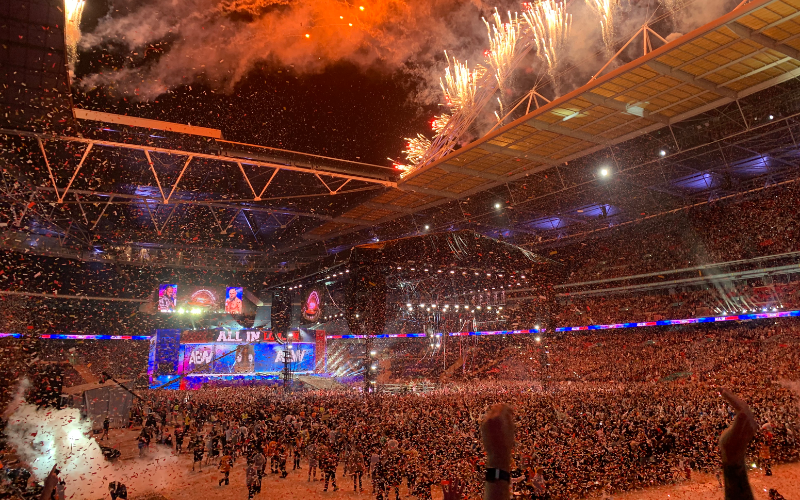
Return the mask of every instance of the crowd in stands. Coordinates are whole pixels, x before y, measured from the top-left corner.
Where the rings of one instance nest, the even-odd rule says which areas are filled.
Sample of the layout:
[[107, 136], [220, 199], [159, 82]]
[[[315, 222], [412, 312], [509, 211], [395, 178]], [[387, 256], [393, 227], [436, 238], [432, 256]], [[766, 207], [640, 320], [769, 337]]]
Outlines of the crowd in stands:
[[761, 191], [743, 199], [735, 198], [712, 203], [677, 213], [658, 217], [652, 220], [598, 233], [591, 240], [568, 242], [560, 247], [538, 249], [539, 253], [568, 266], [569, 282], [574, 283], [680, 269], [704, 265], [800, 251], [800, 238], [796, 208], [800, 202], [800, 186], [794, 183]]

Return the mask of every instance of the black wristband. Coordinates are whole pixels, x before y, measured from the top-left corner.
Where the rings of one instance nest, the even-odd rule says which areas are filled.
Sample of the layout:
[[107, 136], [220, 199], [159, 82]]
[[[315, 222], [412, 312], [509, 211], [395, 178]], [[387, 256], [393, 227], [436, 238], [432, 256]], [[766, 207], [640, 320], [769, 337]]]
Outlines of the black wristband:
[[485, 481], [490, 482], [502, 481], [511, 482], [511, 477], [509, 472], [500, 469], [494, 468], [487, 468], [485, 474]]

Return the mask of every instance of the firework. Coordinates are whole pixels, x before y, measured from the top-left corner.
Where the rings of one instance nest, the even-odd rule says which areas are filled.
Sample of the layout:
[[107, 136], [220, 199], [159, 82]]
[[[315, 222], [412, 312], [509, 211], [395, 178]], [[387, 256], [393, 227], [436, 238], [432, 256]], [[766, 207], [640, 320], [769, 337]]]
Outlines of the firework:
[[501, 17], [496, 9], [492, 17], [493, 23], [491, 24], [484, 19], [490, 44], [490, 48], [486, 53], [486, 60], [488, 65], [494, 70], [498, 85], [502, 87], [513, 67], [513, 61], [516, 54], [517, 42], [519, 31], [519, 24], [516, 12], [513, 17], [510, 12], [508, 13], [509, 19], [509, 23], [502, 22]]
[[448, 114], [440, 114], [442, 115], [435, 116], [431, 124], [432, 129], [436, 134], [437, 136], [441, 134], [444, 130], [447, 125], [450, 121], [452, 117]]
[[482, 66], [470, 71], [466, 62], [462, 63], [453, 57], [452, 62], [446, 52], [445, 53], [448, 63], [445, 73], [444, 80], [440, 79], [440, 83], [447, 105], [455, 110], [459, 110], [471, 108], [474, 105], [477, 88], [477, 82], [480, 77]]
[[431, 146], [431, 141], [421, 134], [417, 134], [417, 136], [413, 138], [406, 138], [407, 143], [405, 148], [402, 153], [403, 153], [408, 161], [412, 164], [416, 164], [420, 161]]
[[402, 172], [406, 172], [410, 171], [413, 167], [413, 165], [410, 165], [404, 164], [399, 161], [392, 158], [387, 158], [388, 160], [392, 162], [392, 167]]
[[586, 0], [586, 2], [590, 8], [594, 10], [600, 18], [603, 40], [606, 47], [609, 52], [613, 52], [614, 30], [613, 19], [614, 11], [619, 4], [619, 0]]
[[545, 0], [534, 5], [528, 4], [523, 16], [532, 31], [539, 55], [547, 64], [549, 73], [553, 76], [563, 50], [570, 33], [572, 21], [572, 16], [566, 12], [565, 5], [554, 0]]
[[80, 23], [85, 2], [84, 0], [64, 0], [65, 10], [65, 28], [67, 52], [68, 63], [73, 67], [77, 59], [77, 45], [81, 36], [80, 27]]

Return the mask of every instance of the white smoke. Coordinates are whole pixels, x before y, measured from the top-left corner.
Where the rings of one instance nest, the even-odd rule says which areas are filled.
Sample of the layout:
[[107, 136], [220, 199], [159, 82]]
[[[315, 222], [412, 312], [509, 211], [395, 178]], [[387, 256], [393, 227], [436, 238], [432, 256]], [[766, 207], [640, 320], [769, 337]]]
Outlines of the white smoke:
[[100, 446], [92, 436], [90, 422], [81, 419], [79, 410], [72, 408], [61, 409], [47, 408], [38, 409], [33, 405], [24, 402], [23, 397], [29, 383], [25, 379], [20, 385], [15, 398], [3, 416], [8, 419], [6, 429], [7, 440], [35, 479], [41, 481], [49, 474], [55, 464], [60, 471], [60, 478], [65, 481], [67, 497], [74, 500], [85, 499], [94, 499], [107, 496], [109, 481], [120, 481], [127, 485], [131, 495], [174, 489], [177, 476], [175, 468], [178, 464], [178, 457], [167, 450], [148, 455], [147, 459], [109, 462], [104, 458]]

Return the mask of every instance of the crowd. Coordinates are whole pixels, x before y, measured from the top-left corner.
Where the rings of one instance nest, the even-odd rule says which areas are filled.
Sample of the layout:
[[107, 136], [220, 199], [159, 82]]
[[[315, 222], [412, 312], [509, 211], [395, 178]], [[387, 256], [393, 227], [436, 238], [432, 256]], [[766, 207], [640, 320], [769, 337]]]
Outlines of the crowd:
[[[535, 340], [521, 336], [490, 340], [471, 347], [470, 356], [489, 355], [486, 359], [469, 364], [467, 380], [451, 382], [430, 393], [399, 396], [379, 393], [367, 398], [357, 392], [308, 392], [285, 397], [268, 388], [223, 388], [191, 392], [153, 391], [147, 394], [148, 404], [143, 407], [143, 440], [166, 443], [191, 455], [198, 466], [238, 463], [257, 470], [247, 482], [255, 488], [263, 474], [300, 474], [313, 480], [315, 468], [331, 487], [360, 489], [361, 476], [371, 477], [376, 498], [389, 499], [402, 481], [418, 499], [429, 499], [432, 485], [457, 478], [464, 486], [466, 498], [480, 497], [484, 459], [478, 432], [480, 415], [493, 403], [509, 402], [515, 409], [517, 447], [512, 465], [513, 488], [529, 496], [538, 481], [547, 491], [545, 498], [573, 498], [604, 491], [609, 493], [684, 480], [693, 470], [720, 472], [717, 439], [732, 415], [716, 388], [731, 387], [749, 403], [762, 426], [748, 454], [760, 467], [800, 458], [798, 396], [783, 384], [800, 379], [800, 327], [794, 321], [781, 323], [645, 333], [611, 332]], [[529, 371], [516, 383], [508, 367], [526, 365]], [[494, 357], [502, 360], [486, 371]]]
[[738, 260], [800, 251], [796, 207], [800, 201], [800, 188], [796, 183], [761, 191], [747, 198], [737, 198], [712, 203], [674, 214], [662, 216], [652, 220], [599, 233], [593, 239], [572, 242], [553, 248], [538, 248], [539, 253], [568, 266], [569, 276], [568, 281], [574, 283], [687, 268], [700, 265]]

